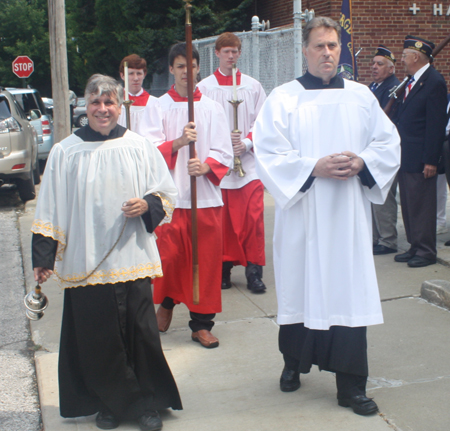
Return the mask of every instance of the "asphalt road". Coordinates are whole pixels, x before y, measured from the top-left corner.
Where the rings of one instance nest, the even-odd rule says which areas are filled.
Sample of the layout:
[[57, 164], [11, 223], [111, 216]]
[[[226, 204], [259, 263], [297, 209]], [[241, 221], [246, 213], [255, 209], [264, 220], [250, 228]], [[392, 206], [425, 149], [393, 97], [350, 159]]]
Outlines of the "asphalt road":
[[18, 218], [25, 207], [19, 198], [15, 187], [3, 186], [0, 191], [0, 329], [0, 431], [38, 431], [42, 430], [41, 414], [35, 374], [34, 351], [39, 346], [35, 346], [31, 339], [29, 322], [25, 315], [25, 309], [23, 303], [25, 292], [25, 287]]

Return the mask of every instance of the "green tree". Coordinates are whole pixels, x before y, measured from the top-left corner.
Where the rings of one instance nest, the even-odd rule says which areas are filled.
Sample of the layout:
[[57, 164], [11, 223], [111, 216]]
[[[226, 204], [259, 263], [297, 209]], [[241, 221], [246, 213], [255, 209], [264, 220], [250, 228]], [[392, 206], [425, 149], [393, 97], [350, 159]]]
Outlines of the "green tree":
[[[152, 73], [161, 70], [160, 59], [166, 55], [169, 48], [173, 43], [184, 40], [184, 28], [185, 18], [184, 1], [178, 0], [65, 0], [68, 18], [68, 34], [76, 41], [79, 57], [74, 71], [78, 84], [83, 85], [87, 78], [94, 73], [104, 73], [118, 78], [118, 69], [121, 59], [128, 54], [135, 53], [147, 60], [149, 72], [147, 80], [148, 85]], [[192, 7], [193, 39], [207, 37], [226, 31], [240, 31], [250, 28], [251, 8], [252, 0], [194, 0]]]
[[46, 0], [3, 0], [0, 10], [0, 74], [2, 86], [11, 86], [20, 87], [24, 86], [25, 80], [17, 77], [12, 71], [12, 62], [19, 55], [27, 55], [34, 61], [34, 71], [30, 78], [26, 79], [26, 83], [35, 86], [41, 86], [45, 88], [45, 82], [48, 81], [49, 65], [48, 24], [47, 19]]
[[[69, 80], [69, 87], [79, 94], [83, 91], [87, 78], [94, 73], [104, 73], [118, 78], [118, 68], [122, 57], [134, 52], [147, 59], [149, 71], [146, 85], [150, 83], [152, 73], [161, 69], [160, 59], [166, 55], [169, 47], [175, 42], [184, 40], [184, 25], [185, 19], [184, 0], [65, 0]], [[22, 87], [26, 82], [39, 90], [42, 95], [51, 97], [51, 90], [47, 0], [3, 0], [0, 13], [0, 85]], [[250, 24], [252, 0], [193, 0], [192, 9], [193, 39], [207, 37], [226, 31], [240, 31], [250, 29]], [[35, 71], [26, 81], [15, 76], [12, 71], [12, 62], [17, 55], [27, 55], [34, 61]]]

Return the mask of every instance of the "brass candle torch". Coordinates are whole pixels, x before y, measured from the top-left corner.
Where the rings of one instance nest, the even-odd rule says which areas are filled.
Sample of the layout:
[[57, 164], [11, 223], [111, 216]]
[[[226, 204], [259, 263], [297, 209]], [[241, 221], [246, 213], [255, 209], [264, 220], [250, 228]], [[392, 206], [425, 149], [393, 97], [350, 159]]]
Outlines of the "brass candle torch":
[[129, 79], [128, 70], [128, 62], [124, 62], [124, 85], [125, 95], [123, 103], [124, 107], [125, 105], [126, 115], [126, 126], [128, 130], [131, 130], [130, 110], [131, 104], [135, 102], [129, 99], [129, 88], [128, 77]]
[[130, 116], [130, 108], [133, 102], [135, 101], [130, 100], [126, 100], [122, 102], [125, 107], [126, 113], [126, 126], [128, 130], [131, 130], [131, 126], [130, 121], [131, 123]]
[[[231, 103], [233, 107], [234, 121], [234, 128], [231, 133], [241, 133], [241, 132], [238, 128], [238, 108], [239, 104], [243, 102], [243, 100], [232, 100], [228, 102]], [[243, 177], [245, 176], [245, 172], [243, 168], [240, 156], [234, 156], [234, 168], [229, 171], [228, 171], [227, 175], [229, 175], [231, 171], [237, 172], [239, 177]]]

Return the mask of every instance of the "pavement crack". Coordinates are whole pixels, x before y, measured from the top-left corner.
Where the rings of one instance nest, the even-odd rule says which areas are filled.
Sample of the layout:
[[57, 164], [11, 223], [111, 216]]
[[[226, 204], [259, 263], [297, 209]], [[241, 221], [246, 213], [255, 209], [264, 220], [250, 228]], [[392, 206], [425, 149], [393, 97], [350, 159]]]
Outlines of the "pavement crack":
[[239, 293], [245, 298], [253, 305], [263, 313], [266, 317], [270, 317], [258, 304], [253, 301], [251, 297], [244, 294], [244, 291], [233, 283]]
[[386, 302], [401, 299], [412, 299], [419, 298], [422, 296], [419, 294], [414, 294], [410, 295], [407, 295], [399, 296], [388, 298], [381, 299], [381, 302]]
[[423, 378], [409, 381], [393, 379], [389, 379], [382, 377], [369, 377], [368, 381], [375, 386], [369, 389], [374, 390], [384, 388], [394, 388], [418, 384], [426, 383], [430, 383], [442, 380], [450, 379], [450, 375], [440, 376], [427, 378]]
[[23, 342], [28, 343], [29, 341], [29, 339], [27, 337], [26, 339], [18, 340], [8, 343], [7, 343], [0, 345], [0, 349], [18, 344], [25, 343]]
[[398, 427], [395, 423], [384, 414], [380, 412], [381, 413], [378, 413], [381, 418], [387, 423], [389, 427], [396, 431], [402, 431], [402, 429]]

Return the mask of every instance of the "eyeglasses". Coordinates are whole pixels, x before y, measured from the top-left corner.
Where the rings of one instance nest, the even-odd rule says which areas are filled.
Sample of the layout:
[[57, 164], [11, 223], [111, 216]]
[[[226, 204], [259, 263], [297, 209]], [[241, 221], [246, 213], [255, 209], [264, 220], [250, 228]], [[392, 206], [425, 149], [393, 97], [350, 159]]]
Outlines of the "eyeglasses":
[[403, 59], [407, 57], [408, 55], [412, 55], [412, 53], [404, 53], [401, 55], [401, 59]]

